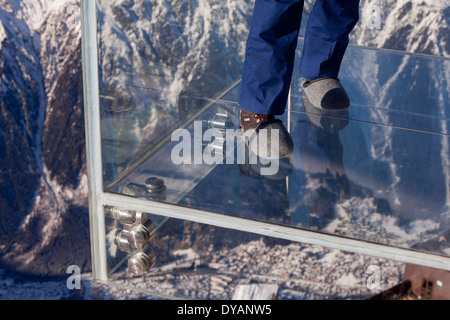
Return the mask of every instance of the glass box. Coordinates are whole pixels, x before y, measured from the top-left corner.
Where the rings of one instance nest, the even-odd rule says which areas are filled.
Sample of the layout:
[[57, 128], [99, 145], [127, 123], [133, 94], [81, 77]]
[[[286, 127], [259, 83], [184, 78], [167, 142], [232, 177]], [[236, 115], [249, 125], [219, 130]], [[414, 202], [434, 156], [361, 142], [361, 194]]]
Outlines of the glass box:
[[[269, 162], [251, 154], [239, 138], [239, 99], [241, 71], [252, 8], [252, 2], [202, 2], [205, 8], [196, 8], [197, 2], [171, 1], [162, 4], [145, 0], [138, 10], [134, 1], [83, 0], [82, 4], [85, 105], [93, 273], [96, 281], [129, 288], [163, 298], [231, 299], [238, 297], [243, 287], [253, 285], [267, 297], [283, 299], [305, 298], [305, 279], [299, 280], [301, 266], [314, 265], [314, 253], [305, 262], [298, 253], [308, 245], [325, 250], [337, 250], [397, 263], [406, 263], [450, 270], [450, 187], [449, 90], [450, 60], [446, 58], [350, 45], [343, 61], [340, 78], [352, 100], [351, 107], [344, 111], [327, 112], [315, 108], [305, 99], [296, 65], [286, 113], [280, 117], [294, 141], [294, 152], [290, 157]], [[296, 64], [300, 60], [304, 38], [299, 38]], [[364, 289], [349, 296], [360, 297]]]

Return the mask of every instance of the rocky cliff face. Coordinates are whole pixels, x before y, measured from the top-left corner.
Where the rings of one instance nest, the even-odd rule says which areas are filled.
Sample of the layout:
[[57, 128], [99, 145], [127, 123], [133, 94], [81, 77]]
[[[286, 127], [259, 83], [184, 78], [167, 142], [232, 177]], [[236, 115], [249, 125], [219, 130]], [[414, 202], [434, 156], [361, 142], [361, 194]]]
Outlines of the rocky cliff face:
[[[87, 267], [90, 254], [89, 245], [87, 201], [84, 154], [84, 131], [79, 13], [77, 1], [6, 1], [1, 2], [1, 20], [2, 40], [0, 49], [2, 76], [0, 103], [2, 109], [1, 128], [4, 140], [2, 144], [2, 187], [0, 223], [2, 227], [0, 233], [2, 262], [22, 272], [45, 275], [57, 275], [65, 273], [65, 267], [74, 264]], [[72, 252], [67, 248], [75, 248], [77, 252]]]

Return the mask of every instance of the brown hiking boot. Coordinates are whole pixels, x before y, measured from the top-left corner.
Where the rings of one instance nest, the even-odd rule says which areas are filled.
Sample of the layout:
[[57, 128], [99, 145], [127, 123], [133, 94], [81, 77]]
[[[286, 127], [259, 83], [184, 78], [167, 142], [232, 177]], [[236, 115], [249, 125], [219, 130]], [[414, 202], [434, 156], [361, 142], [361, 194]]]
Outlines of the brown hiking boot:
[[241, 110], [241, 120], [240, 120], [242, 130], [245, 132], [250, 129], [256, 129], [263, 124], [270, 122], [275, 120], [275, 117], [272, 115], [266, 115], [254, 113], [245, 110]]
[[245, 110], [241, 110], [241, 128], [243, 132], [243, 137], [247, 145], [252, 152], [262, 158], [269, 159], [279, 159], [287, 157], [291, 155], [293, 151], [294, 145], [292, 138], [280, 119], [276, 119], [274, 115], [266, 115], [253, 113]]

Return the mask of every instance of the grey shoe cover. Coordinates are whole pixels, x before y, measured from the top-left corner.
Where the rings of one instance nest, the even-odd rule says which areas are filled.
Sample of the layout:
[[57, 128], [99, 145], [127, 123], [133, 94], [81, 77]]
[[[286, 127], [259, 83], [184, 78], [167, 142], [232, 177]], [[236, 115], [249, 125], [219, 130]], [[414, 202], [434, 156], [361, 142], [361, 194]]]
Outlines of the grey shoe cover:
[[347, 94], [340, 81], [337, 78], [327, 77], [322, 78], [310, 81], [306, 81], [303, 85], [304, 92], [308, 98], [312, 105], [320, 109], [327, 110], [344, 110], [349, 108], [350, 104], [350, 100]]
[[245, 139], [247, 145], [251, 152], [260, 157], [266, 159], [280, 159], [288, 157], [293, 153], [294, 145], [292, 138], [287, 130], [281, 120], [274, 120], [276, 121], [271, 121], [262, 125], [255, 130], [253, 129], [242, 135], [248, 135]]

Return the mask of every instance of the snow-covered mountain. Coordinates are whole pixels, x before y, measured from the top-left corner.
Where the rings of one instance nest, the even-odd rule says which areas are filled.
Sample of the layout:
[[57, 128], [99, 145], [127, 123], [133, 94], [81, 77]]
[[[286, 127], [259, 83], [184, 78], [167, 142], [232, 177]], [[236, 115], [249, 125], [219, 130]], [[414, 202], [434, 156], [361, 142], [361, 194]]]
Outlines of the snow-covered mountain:
[[63, 248], [78, 242], [77, 250], [83, 250], [81, 266], [88, 266], [89, 246], [84, 155], [84, 124], [83, 120], [79, 9], [77, 1], [5, 1], [0, 2], [0, 13], [2, 41], [0, 46], [1, 66], [1, 109], [2, 155], [1, 178], [2, 182], [1, 211], [0, 253], [5, 264], [14, 266], [17, 270], [36, 274], [53, 275], [61, 274], [63, 264], [74, 264], [77, 255]]
[[[23, 272], [44, 275], [63, 275], [67, 266], [74, 264], [88, 270], [90, 258], [88, 226], [86, 173], [84, 160], [84, 125], [83, 121], [79, 7], [77, 0], [0, 0], [0, 134], [1, 138], [0, 197], [0, 255], [2, 263]], [[100, 73], [102, 96], [126, 102], [133, 100], [127, 87], [132, 83], [157, 89], [162, 88], [173, 93], [172, 108], [176, 107], [178, 96], [184, 92], [200, 96], [210, 96], [222, 91], [239, 77], [253, 1], [239, 0], [201, 0], [193, 1], [171, 0], [101, 0], [99, 4]], [[450, 57], [450, 0], [397, 1], [393, 0], [363, 1], [361, 8], [361, 20], [352, 35], [352, 44]], [[385, 137], [373, 151], [373, 156], [385, 161], [390, 161], [390, 137]], [[365, 60], [362, 69], [371, 71], [363, 74], [366, 93], [372, 94], [369, 78], [378, 76], [370, 64], [377, 61]], [[366, 26], [373, 15], [373, 4], [380, 8], [381, 29], [370, 29]], [[385, 85], [381, 102], [386, 105], [396, 104], [389, 99], [391, 86]], [[135, 136], [158, 130], [148, 127], [152, 122], [136, 129]], [[441, 146], [442, 162], [448, 153], [448, 146]], [[152, 110], [151, 120], [159, 116], [158, 110]], [[406, 61], [402, 68], [415, 68]], [[448, 184], [449, 172], [441, 183]], [[438, 70], [440, 79], [448, 74]], [[398, 168], [393, 168], [393, 175], [398, 174]], [[309, 0], [305, 12], [311, 8]], [[390, 83], [401, 80], [392, 78]]]
[[[450, 19], [450, 1], [446, 0], [428, 0], [424, 1], [414, 0], [368, 0], [361, 3], [361, 18], [360, 22], [354, 30], [352, 40], [357, 44], [370, 47], [393, 49], [416, 53], [428, 54], [446, 57], [450, 57], [450, 35], [449, 31]], [[373, 19], [377, 18], [379, 12], [379, 29], [376, 27]]]

